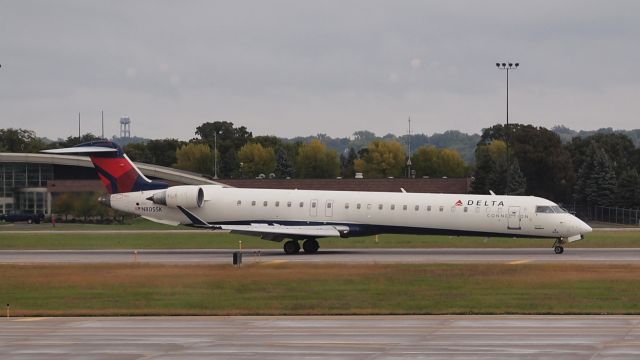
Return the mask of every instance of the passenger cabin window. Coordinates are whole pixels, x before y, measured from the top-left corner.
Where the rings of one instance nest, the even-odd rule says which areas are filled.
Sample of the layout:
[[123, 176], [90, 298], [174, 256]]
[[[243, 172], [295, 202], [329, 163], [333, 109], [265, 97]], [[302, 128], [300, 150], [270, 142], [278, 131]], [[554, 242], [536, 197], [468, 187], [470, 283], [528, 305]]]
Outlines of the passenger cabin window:
[[292, 204], [289, 200], [287, 203], [287, 207], [291, 207]]
[[345, 203], [345, 209], [349, 209], [349, 203]]
[[268, 204], [268, 202], [266, 201], [265, 202], [264, 200], [263, 205], [265, 208]]
[[241, 200], [238, 200], [237, 202], [237, 206], [241, 206]]
[[407, 205], [403, 205], [403, 209], [405, 212], [408, 208], [408, 206]]
[[414, 211], [419, 211], [419, 205], [415, 205], [414, 209], [416, 210]]
[[383, 204], [379, 204], [378, 207], [379, 210], [382, 210], [383, 208]]
[[276, 207], [279, 207], [280, 202], [278, 201], [276, 201], [275, 204]]
[[359, 202], [357, 205], [357, 209], [361, 209], [361, 205]]
[[300, 208], [303, 208], [304, 206], [304, 202], [300, 202], [299, 205]]
[[464, 212], [467, 213], [468, 211], [468, 207], [464, 207]]
[[444, 210], [444, 206], [440, 206], [439, 208], [439, 212], [443, 212]]
[[312, 202], [311, 205], [312, 208], [316, 208], [316, 202]]
[[390, 207], [391, 210], [395, 210], [395, 206], [393, 203]]
[[254, 206], [256, 205], [256, 201], [252, 201], [251, 205]]
[[431, 205], [428, 205], [427, 207], [427, 211], [430, 212], [432, 208]]

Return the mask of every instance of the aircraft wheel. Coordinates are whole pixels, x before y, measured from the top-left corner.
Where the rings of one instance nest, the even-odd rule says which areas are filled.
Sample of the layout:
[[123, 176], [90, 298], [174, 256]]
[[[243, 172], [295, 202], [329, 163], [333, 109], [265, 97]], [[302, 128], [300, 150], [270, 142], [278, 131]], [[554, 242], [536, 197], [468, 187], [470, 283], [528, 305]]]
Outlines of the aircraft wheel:
[[299, 241], [291, 240], [286, 242], [285, 241], [283, 248], [286, 254], [290, 255], [293, 254], [297, 254], [300, 250], [300, 246], [298, 242]]
[[319, 244], [317, 240], [313, 239], [306, 239], [303, 244], [303, 248], [305, 252], [310, 254], [313, 253], [317, 253], [319, 248]]
[[564, 252], [564, 248], [563, 247], [558, 245], [559, 246], [555, 246], [554, 250], [555, 254], [562, 254]]

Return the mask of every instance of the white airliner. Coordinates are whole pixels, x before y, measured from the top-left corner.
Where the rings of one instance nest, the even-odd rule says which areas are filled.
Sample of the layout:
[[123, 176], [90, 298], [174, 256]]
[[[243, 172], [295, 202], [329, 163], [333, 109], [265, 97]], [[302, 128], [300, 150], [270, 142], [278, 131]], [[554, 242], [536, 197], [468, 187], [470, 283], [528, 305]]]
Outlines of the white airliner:
[[231, 188], [220, 185], [190, 185], [169, 187], [163, 183], [147, 179], [128, 158], [117, 144], [106, 141], [98, 141], [63, 149], [46, 150], [47, 153], [89, 155], [99, 175], [110, 194], [99, 198], [102, 203], [120, 211], [136, 214], [153, 221], [173, 225], [181, 224], [206, 229], [224, 229], [236, 233], [259, 236], [263, 239], [279, 242], [288, 239], [284, 244], [284, 253], [293, 254], [300, 252], [300, 241], [305, 253], [316, 253], [320, 247], [317, 239], [325, 237], [354, 237], [386, 233], [401, 234], [437, 234], [494, 237], [535, 238], [555, 238], [554, 249], [558, 255], [564, 252], [563, 244], [581, 239], [593, 229], [549, 200], [532, 196], [412, 193], [262, 189]]

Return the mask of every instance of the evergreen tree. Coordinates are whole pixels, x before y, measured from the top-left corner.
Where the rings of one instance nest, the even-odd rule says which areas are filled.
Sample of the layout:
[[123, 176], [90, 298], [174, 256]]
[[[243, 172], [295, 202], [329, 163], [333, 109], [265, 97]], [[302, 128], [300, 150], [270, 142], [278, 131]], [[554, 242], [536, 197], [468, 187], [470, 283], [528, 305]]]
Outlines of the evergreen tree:
[[527, 183], [526, 179], [520, 168], [519, 164], [518, 159], [514, 157], [513, 159], [510, 159], [509, 174], [509, 182], [506, 188], [505, 193], [509, 195], [524, 195], [526, 191]]
[[574, 194], [574, 199], [579, 202], [589, 205], [611, 206], [615, 203], [617, 183], [614, 166], [604, 150], [600, 147], [594, 144], [589, 147], [587, 159], [583, 164], [579, 171], [578, 180], [575, 187]]
[[617, 196], [617, 201], [615, 205], [626, 208], [640, 208], [640, 176], [636, 169], [631, 169], [622, 173], [618, 181]]
[[340, 155], [341, 173], [342, 178], [351, 178], [355, 177], [355, 169], [354, 164], [357, 159], [357, 155], [355, 150], [352, 146], [347, 153], [343, 153]]
[[284, 148], [280, 147], [278, 150], [277, 155], [275, 173], [277, 178], [292, 178], [294, 175], [294, 168], [293, 164]]
[[489, 191], [495, 189], [490, 188], [490, 178], [495, 166], [494, 162], [486, 145], [479, 145], [476, 150], [476, 167], [473, 176], [473, 181], [471, 185], [471, 192], [477, 194], [489, 194]]

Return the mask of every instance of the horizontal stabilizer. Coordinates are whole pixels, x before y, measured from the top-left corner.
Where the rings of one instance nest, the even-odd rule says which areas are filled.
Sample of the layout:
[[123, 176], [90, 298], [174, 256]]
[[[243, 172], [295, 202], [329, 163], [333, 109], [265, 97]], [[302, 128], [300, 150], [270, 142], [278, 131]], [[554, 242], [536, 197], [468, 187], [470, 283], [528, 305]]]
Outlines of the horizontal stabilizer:
[[118, 149], [98, 146], [86, 146], [82, 147], [74, 147], [55, 149], [44, 150], [40, 152], [46, 153], [55, 154], [88, 154], [103, 153], [118, 152]]

